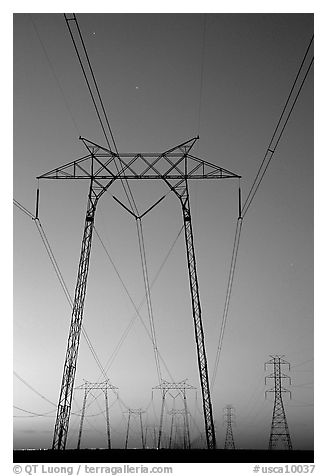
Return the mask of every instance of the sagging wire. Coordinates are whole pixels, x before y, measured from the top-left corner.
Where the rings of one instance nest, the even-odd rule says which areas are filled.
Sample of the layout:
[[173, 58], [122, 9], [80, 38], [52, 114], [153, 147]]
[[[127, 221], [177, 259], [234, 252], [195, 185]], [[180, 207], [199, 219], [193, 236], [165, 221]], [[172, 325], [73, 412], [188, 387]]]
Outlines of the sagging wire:
[[220, 331], [216, 356], [214, 366], [213, 375], [211, 383], [212, 388], [216, 379], [218, 366], [226, 324], [228, 313], [236, 263], [243, 220], [248, 210], [251, 205], [279, 143], [286, 127], [310, 70], [313, 63], [313, 56], [303, 75], [302, 73], [306, 62], [313, 42], [313, 36], [312, 36], [301, 63], [284, 106], [263, 159], [249, 192], [242, 207], [240, 196], [240, 186], [239, 189], [239, 214], [236, 227], [230, 268], [222, 321]]

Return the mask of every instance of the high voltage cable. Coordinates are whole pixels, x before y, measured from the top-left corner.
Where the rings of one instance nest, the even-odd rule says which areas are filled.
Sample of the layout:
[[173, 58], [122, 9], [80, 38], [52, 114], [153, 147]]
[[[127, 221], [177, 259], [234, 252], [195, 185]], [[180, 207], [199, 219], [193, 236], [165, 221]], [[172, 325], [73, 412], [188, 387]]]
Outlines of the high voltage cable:
[[[56, 407], [57, 407], [57, 405], [39, 392], [33, 387], [25, 380], [15, 371], [13, 372], [15, 376], [18, 380], [19, 380], [32, 391], [44, 400]], [[40, 414], [28, 411], [24, 409], [14, 406], [15, 409], [18, 409], [27, 413], [31, 413], [32, 415], [39, 416], [46, 416], [56, 411], [55, 409], [51, 411], [44, 414]], [[87, 416], [92, 417], [97, 416], [104, 413], [104, 410], [99, 413], [90, 415]], [[80, 416], [81, 414], [80, 413], [72, 412], [72, 414], [76, 416]], [[110, 406], [109, 408], [111, 408], [116, 401], [116, 399]]]
[[155, 359], [156, 368], [157, 372], [159, 385], [160, 385], [162, 381], [162, 377], [159, 358], [158, 355], [158, 350], [156, 334], [154, 320], [152, 303], [148, 272], [146, 257], [146, 253], [143, 233], [142, 220], [138, 219], [136, 221], [140, 252], [141, 261], [143, 277], [147, 304], [151, 335], [151, 339], [153, 344], [153, 348]]
[[[42, 240], [54, 269], [59, 280], [62, 288], [69, 303], [72, 307], [73, 302], [59, 267], [57, 262], [55, 258], [48, 240], [46, 236], [42, 226], [38, 218], [37, 218], [15, 199], [13, 203], [34, 221], [39, 232]], [[105, 379], [109, 380], [105, 370], [102, 365], [88, 336], [82, 323], [82, 333], [91, 352], [102, 374], [104, 375]], [[118, 392], [113, 389], [113, 390], [117, 397], [119, 397]], [[128, 406], [120, 399], [126, 409]], [[51, 403], [57, 407], [53, 402]]]
[[30, 411], [27, 410], [17, 406], [13, 405], [13, 408], [26, 413], [31, 414], [28, 416], [13, 415], [14, 418], [23, 418], [42, 417], [48, 417], [50, 418], [56, 416], [54, 415], [49, 415], [52, 413], [56, 411], [57, 410], [51, 410], [53, 411], [42, 414], [37, 413]]
[[[100, 103], [110, 135], [115, 150], [117, 150], [116, 144], [113, 135], [112, 131], [102, 99], [100, 93], [95, 76], [93, 70], [86, 48], [81, 32], [77, 19], [75, 14], [73, 14], [73, 19], [76, 25], [83, 49], [92, 77]], [[84, 77], [87, 83], [88, 88], [92, 98], [93, 103], [97, 113], [98, 117], [100, 123], [108, 145], [111, 150], [109, 139], [106, 132], [93, 94], [92, 89], [90, 84], [80, 55], [70, 26], [68, 17], [64, 14], [66, 21], [75, 49], [77, 55], [79, 60], [80, 65], [82, 69]]]
[[[30, 212], [24, 207], [16, 200], [14, 198], [14, 204], [33, 220], [39, 233], [48, 255], [52, 265], [54, 269], [60, 284], [64, 292], [66, 298], [68, 302], [71, 307], [73, 306], [73, 301], [66, 284], [64, 279], [47, 237], [39, 219], [38, 219]], [[91, 352], [100, 370], [106, 379], [109, 379], [99, 359], [91, 341], [83, 325], [82, 326], [82, 333]]]
[[[106, 372], [108, 371], [118, 353], [132, 326], [138, 316], [147, 334], [152, 342], [151, 335], [139, 312], [144, 303], [146, 298], [144, 297], [138, 307], [137, 307], [130, 294], [126, 286], [107, 249], [96, 228], [94, 226], [94, 230], [109, 260], [116, 272], [131, 302], [136, 312], [125, 329], [119, 342], [105, 365]], [[150, 285], [150, 289], [154, 285], [158, 278], [162, 270], [175, 246], [184, 228], [183, 224], [174, 240], [171, 245], [165, 257], [152, 281]], [[158, 355], [164, 366], [171, 380], [173, 380], [172, 376], [164, 360], [159, 351], [158, 350]], [[128, 409], [128, 406], [124, 404], [126, 409]], [[92, 401], [88, 406], [89, 406], [94, 402]]]
[[59, 80], [52, 63], [46, 49], [44, 42], [43, 42], [37, 27], [33, 19], [31, 14], [29, 14], [29, 17], [37, 36], [48, 64], [53, 75], [56, 81], [58, 87], [62, 96], [67, 110], [71, 118], [77, 133], [78, 133], [79, 136], [80, 134], [79, 128], [75, 120], [65, 95], [62, 87]]
[[[306, 69], [299, 86], [297, 85], [313, 42], [313, 35], [301, 63], [287, 99], [274, 131], [263, 160], [261, 164], [248, 194], [241, 210], [237, 223], [234, 240], [234, 244], [228, 281], [227, 291], [224, 308], [223, 316], [218, 343], [211, 386], [215, 383], [222, 345], [229, 307], [232, 287], [241, 232], [243, 218], [247, 212], [260, 185], [276, 150], [293, 110], [306, 79], [313, 63], [313, 56]], [[294, 98], [294, 91], [297, 91]]]
[[[102, 111], [104, 115], [107, 126], [108, 127], [113, 144], [118, 157], [119, 157], [117, 148], [110, 125], [108, 118], [100, 93], [94, 73], [89, 58], [86, 48], [76, 16], [74, 13], [74, 18], [85, 55], [88, 64], [101, 106]], [[94, 95], [81, 58], [66, 15], [65, 16], [66, 21], [75, 49], [76, 53], [80, 63], [92, 100], [94, 106], [109, 149], [111, 149], [109, 140], [104, 127]], [[75, 120], [57, 76], [56, 74], [38, 30], [30, 14], [30, 19], [38, 38], [45, 56], [62, 95], [67, 109], [70, 115], [77, 133], [79, 129]], [[128, 183], [126, 180], [126, 184], [129, 190], [133, 204], [136, 211], [137, 209], [136, 204]], [[123, 187], [129, 201], [130, 201], [128, 194], [125, 189], [125, 185], [122, 179], [121, 179]], [[118, 168], [114, 159], [114, 161], [118, 172]]]
[[218, 366], [221, 352], [223, 339], [227, 320], [230, 301], [235, 271], [240, 238], [242, 227], [243, 219], [240, 217], [237, 221], [233, 247], [231, 263], [228, 280], [227, 289], [225, 300], [222, 322], [219, 336], [218, 343], [217, 351], [215, 360], [213, 373], [211, 387], [213, 388], [216, 379]]
[[[300, 93], [313, 63], [313, 56], [306, 70], [299, 86], [298, 85], [298, 81], [301, 75], [305, 63], [312, 45], [314, 36], [312, 36], [296, 76], [293, 83], [280, 117], [276, 126], [262, 162], [245, 201], [242, 208], [242, 216], [244, 217], [248, 209], [251, 204], [264, 176], [281, 138], [290, 117]], [[298, 89], [294, 99], [292, 99], [293, 94], [298, 86]]]
[[[73, 302], [57, 262], [55, 258], [48, 240], [46, 236], [43, 228], [39, 220], [40, 219], [35, 219], [35, 223], [38, 230], [40, 234], [42, 240], [45, 246], [50, 259], [53, 266], [63, 289], [67, 299], [71, 307], [73, 307]], [[87, 333], [86, 332], [84, 327], [82, 324], [82, 333], [91, 352], [99, 368], [106, 379], [109, 379], [100, 361]]]
[[[66, 298], [71, 307], [73, 302], [64, 279], [61, 272], [58, 264], [44, 230], [39, 219], [36, 219], [36, 217], [18, 201], [14, 199], [14, 204], [24, 213], [36, 222], [35, 223], [47, 252], [47, 253], [55, 271]], [[120, 276], [119, 272], [109, 254], [96, 228], [95, 231], [108, 257], [119, 277], [123, 285], [125, 290], [130, 297], [137, 313], [135, 317], [139, 316], [151, 340], [150, 334], [144, 322], [139, 314], [139, 308], [143, 305], [144, 299], [138, 309], [137, 308]], [[86, 332], [82, 324], [82, 333], [102, 374], [108, 379], [107, 370], [102, 365]], [[172, 251], [184, 227], [182, 226], [169, 249], [167, 254], [158, 270], [158, 271], [151, 285], [152, 286], [155, 282]], [[116, 356], [127, 334], [122, 338], [114, 352]], [[173, 379], [160, 353], [159, 356], [163, 363], [171, 379]], [[122, 404], [127, 408], [129, 407], [120, 398]], [[118, 398], [119, 397], [118, 392], [114, 392]], [[56, 405], [52, 401], [52, 405]], [[107, 363], [105, 367], [110, 364]], [[92, 401], [88, 406], [94, 402]]]
[[[110, 365], [110, 360], [113, 360], [117, 354], [131, 327], [136, 317], [139, 317], [149, 336], [153, 343], [153, 340], [142, 318], [139, 313], [139, 310], [142, 306], [145, 300], [144, 297], [138, 309], [132, 298], [115, 265], [96, 228], [94, 227], [95, 232], [101, 244], [105, 251], [107, 256], [114, 268], [127, 294], [132, 303], [136, 313], [125, 330], [121, 339], [105, 367], [101, 369], [102, 366], [98, 358], [90, 340], [85, 330], [82, 325], [82, 332], [99, 367], [104, 376], [107, 378], [108, 367]], [[28, 216], [36, 222], [36, 225], [49, 257], [57, 276], [66, 298], [71, 307], [73, 302], [57, 262], [55, 258], [50, 245], [43, 228], [39, 220], [35, 220], [35, 216], [16, 200], [14, 198], [14, 204], [24, 212]], [[161, 265], [150, 286], [150, 288], [153, 286], [172, 251], [184, 227], [183, 225], [178, 233]], [[163, 363], [171, 379], [172, 378], [170, 373], [159, 352], [159, 356]]]
[[[85, 339], [87, 344], [90, 349], [93, 356], [101, 372], [107, 381], [108, 379], [109, 381], [106, 371], [102, 365], [89, 338], [87, 334], [83, 325], [82, 326], [82, 333]], [[47, 239], [43, 240], [45, 244], [47, 243], [49, 247], [49, 249], [47, 248], [48, 253], [49, 255], [52, 263], [55, 268], [57, 275], [59, 274], [62, 277], [60, 270], [54, 257], [51, 248]], [[73, 305], [73, 302], [71, 297], [70, 296], [63, 278], [62, 279], [62, 283], [65, 288], [69, 298], [71, 306]], [[114, 393], [118, 396], [118, 392], [113, 389]], [[36, 222], [40, 221], [38, 219], [34, 221]], [[42, 227], [41, 229], [44, 234], [44, 231]], [[51, 258], [53, 255], [53, 261]]]
[[15, 371], [13, 372], [15, 376], [18, 380], [19, 380], [32, 391], [44, 400], [56, 407], [57, 405], [39, 392], [34, 388], [27, 382]]
[[309, 359], [305, 361], [292, 365], [291, 368], [292, 370], [296, 367], [304, 365], [307, 363], [314, 361], [314, 359], [312, 358], [310, 359]]
[[[93, 81], [102, 112], [104, 116], [105, 122], [108, 128], [114, 149], [121, 163], [117, 147], [108, 118], [97, 83], [95, 76], [81, 32], [75, 13], [72, 19], [69, 19], [65, 13], [64, 15], [66, 22], [82, 71], [89, 91], [103, 132], [109, 149], [111, 150], [110, 142], [104, 126], [94, 94], [80, 55], [70, 24], [72, 20], [75, 22], [79, 36], [86, 59]], [[138, 213], [138, 210], [129, 184], [127, 180], [120, 176], [120, 179], [127, 198], [132, 209]], [[118, 172], [118, 167], [114, 158], [114, 162]], [[126, 175], [124, 171], [122, 175]]]
[[[128, 290], [111, 257], [103, 241], [94, 226], [94, 230], [109, 260], [117, 274], [118, 277], [130, 301], [134, 308], [135, 312], [126, 328], [125, 329], [119, 342], [113, 352], [111, 356], [105, 365], [106, 372], [108, 371], [120, 349], [120, 348], [127, 336], [133, 325], [133, 324], [138, 316], [147, 334], [152, 342], [153, 342], [151, 335], [149, 331], [140, 314], [140, 310], [146, 299], [145, 295], [138, 307], [136, 305]], [[167, 253], [154, 278], [150, 285], [150, 289], [152, 288], [159, 276], [171, 253], [176, 243], [184, 228], [184, 224], [179, 231], [176, 237], [172, 243]], [[170, 378], [172, 379], [171, 373], [170, 373], [164, 360], [159, 351], [158, 350], [158, 355], [164, 366]]]
[[201, 65], [200, 70], [201, 68], [200, 77], [200, 84], [199, 99], [198, 120], [198, 135], [200, 135], [201, 116], [202, 108], [202, 100], [203, 88], [204, 70], [205, 48], [206, 36], [207, 16], [205, 13], [203, 16], [203, 25], [202, 40], [201, 61]]
[[142, 223], [142, 218], [150, 211], [160, 203], [170, 192], [169, 192], [157, 201], [141, 215], [137, 215], [131, 210], [123, 204], [120, 200], [113, 196], [114, 199], [129, 213], [135, 218], [137, 231], [143, 278], [145, 290], [145, 294], [147, 305], [150, 327], [151, 339], [153, 347], [154, 352], [155, 362], [159, 385], [160, 385], [162, 381], [162, 377], [160, 365], [158, 348], [154, 322], [153, 311], [150, 287], [148, 273], [146, 254], [143, 230]]
[[35, 216], [20, 203], [15, 199], [13, 199], [13, 201], [14, 205], [18, 208], [24, 213], [32, 219], [34, 220], [35, 218]]

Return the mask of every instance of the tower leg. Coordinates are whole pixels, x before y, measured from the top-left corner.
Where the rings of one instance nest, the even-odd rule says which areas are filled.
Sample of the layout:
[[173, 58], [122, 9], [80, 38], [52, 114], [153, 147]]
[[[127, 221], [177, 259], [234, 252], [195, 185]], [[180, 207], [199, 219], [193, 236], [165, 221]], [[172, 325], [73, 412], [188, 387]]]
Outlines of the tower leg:
[[80, 424], [78, 440], [77, 449], [80, 449], [80, 447], [82, 432], [84, 419], [85, 411], [87, 396], [87, 390], [85, 390], [85, 394], [84, 395], [82, 411]]
[[169, 449], [171, 449], [172, 441], [173, 428], [174, 422], [174, 413], [172, 413], [171, 424], [170, 434], [169, 443]]
[[186, 398], [186, 394], [184, 390], [183, 399], [184, 403], [185, 419], [186, 438], [186, 442], [187, 442], [186, 446], [189, 450], [191, 448], [190, 437], [190, 432], [188, 414], [187, 403]]
[[97, 200], [93, 198], [92, 182], [91, 185], [84, 228], [77, 280], [69, 334], [59, 399], [55, 427], [54, 432], [52, 449], [56, 449], [61, 450], [65, 449], [68, 432], [69, 422], [71, 411], [71, 406], [75, 377], [78, 353], [85, 299], [91, 249], [92, 237]]
[[142, 448], [145, 449], [145, 442], [143, 429], [142, 414], [140, 411], [140, 420], [141, 436], [142, 444]]
[[144, 442], [144, 447], [146, 447], [147, 442], [147, 438], [148, 428], [146, 425], [145, 431]]
[[127, 449], [128, 443], [129, 432], [130, 420], [131, 413], [129, 411], [128, 413], [128, 418], [127, 429], [126, 436], [125, 445], [125, 449]]
[[108, 395], [107, 390], [104, 391], [105, 399], [106, 417], [107, 433], [108, 449], [111, 449], [111, 445], [110, 428], [109, 414]]
[[191, 295], [194, 326], [195, 337], [197, 350], [198, 364], [201, 385], [203, 406], [207, 444], [208, 449], [215, 449], [216, 443], [210, 391], [207, 361], [205, 347], [204, 335], [201, 312], [200, 298], [196, 264], [193, 235], [189, 197], [187, 184], [186, 182], [182, 195], [179, 196], [181, 202], [183, 215], [185, 235], [185, 242], [186, 246], [189, 281]]
[[163, 420], [164, 408], [166, 392], [164, 391], [163, 390], [162, 398], [162, 402], [160, 420], [159, 426], [158, 443], [157, 448], [160, 449], [162, 433]]

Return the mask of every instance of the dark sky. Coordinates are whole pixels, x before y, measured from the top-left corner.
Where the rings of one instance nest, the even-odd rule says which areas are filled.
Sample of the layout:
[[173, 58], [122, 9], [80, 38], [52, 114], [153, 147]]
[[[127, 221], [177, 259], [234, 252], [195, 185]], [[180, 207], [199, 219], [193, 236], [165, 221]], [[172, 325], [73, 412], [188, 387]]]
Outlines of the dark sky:
[[[313, 31], [313, 14], [82, 14], [77, 16], [120, 152], [161, 152], [200, 134], [194, 155], [241, 175], [244, 197], [247, 193], [263, 157]], [[267, 447], [273, 406], [271, 399], [264, 400], [264, 364], [271, 354], [283, 354], [291, 364], [292, 401], [284, 400], [294, 449], [313, 447], [313, 75], [311, 71], [264, 181], [244, 221], [234, 286], [218, 372], [212, 393], [218, 445], [224, 445], [223, 407], [230, 403], [235, 407], [236, 421], [234, 432], [237, 447]], [[85, 155], [79, 135], [105, 145], [64, 20], [61, 14], [14, 14], [14, 198], [34, 213], [36, 176]], [[57, 404], [71, 313], [32, 219], [14, 209], [14, 371], [51, 402]], [[237, 214], [237, 181], [201, 181], [190, 185], [191, 203], [209, 371], [213, 370], [223, 310]], [[179, 238], [154, 287], [152, 296], [159, 349], [175, 381], [186, 379], [198, 389], [189, 394], [193, 439], [202, 428], [200, 393], [183, 236]], [[84, 319], [84, 323], [102, 364], [108, 361], [135, 312], [97, 237], [94, 237]], [[70, 292], [74, 291], [87, 195], [87, 184], [78, 182], [43, 181], [40, 185], [40, 218]], [[146, 425], [154, 425], [160, 409], [160, 394], [151, 398], [151, 388], [157, 384], [152, 344], [137, 318], [107, 373], [129, 408], [147, 408]], [[108, 195], [101, 198], [95, 224], [136, 304], [141, 303], [144, 293], [135, 223]], [[20, 380], [14, 377], [14, 405], [27, 411], [48, 415], [40, 418], [14, 408], [14, 447], [51, 446], [56, 407], [36, 394]], [[183, 222], [178, 202], [171, 195], [143, 221], [150, 279], [154, 277]], [[83, 339], [77, 367], [76, 385], [102, 378]], [[131, 185], [140, 210], [149, 206], [165, 192], [163, 184], [146, 182]], [[105, 422], [102, 415], [85, 420], [84, 446], [105, 446]], [[111, 408], [114, 446], [121, 446], [126, 433], [126, 417], [117, 401]], [[72, 415], [68, 446], [76, 446], [79, 418]], [[103, 411], [103, 402], [99, 399], [88, 408], [91, 415]], [[73, 411], [78, 412], [82, 404], [82, 393], [76, 392]], [[137, 422], [130, 440], [138, 445]], [[145, 305], [140, 312], [145, 322], [149, 323]], [[117, 183], [112, 192], [124, 197]]]

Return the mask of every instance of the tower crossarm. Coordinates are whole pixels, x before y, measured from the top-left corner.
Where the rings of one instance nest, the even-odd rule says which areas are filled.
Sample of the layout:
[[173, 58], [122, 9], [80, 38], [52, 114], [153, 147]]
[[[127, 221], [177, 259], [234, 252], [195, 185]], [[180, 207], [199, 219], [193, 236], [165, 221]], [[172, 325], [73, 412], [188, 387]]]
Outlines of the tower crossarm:
[[[288, 379], [289, 383], [290, 384], [291, 384], [291, 380], [290, 376], [286, 375], [287, 374], [280, 373], [279, 378], [282, 379]], [[265, 377], [265, 385], [267, 380], [268, 379], [275, 379], [275, 374], [273, 373]]]
[[97, 382], [93, 383], [86, 381], [81, 385], [75, 388], [78, 389], [82, 389], [90, 391], [91, 390], [100, 390], [104, 391], [109, 389], [114, 390], [118, 389], [119, 388], [111, 384], [109, 380], [106, 380], [102, 382]]
[[196, 157], [187, 152], [198, 138], [194, 138], [167, 151], [160, 153], [120, 153], [119, 156], [114, 152], [106, 148], [85, 139], [81, 138], [87, 149], [89, 154], [73, 161], [58, 167], [37, 177], [39, 179], [92, 179], [102, 186], [107, 186], [102, 181], [109, 181], [109, 183], [119, 178], [130, 180], [141, 179], [155, 180], [160, 179], [172, 180], [181, 179], [211, 179], [238, 178], [240, 176], [226, 169]]
[[186, 383], [186, 379], [179, 382], [169, 382], [162, 379], [162, 383], [161, 384], [154, 387], [152, 388], [155, 389], [160, 389], [165, 391], [172, 390], [183, 390], [196, 389], [196, 387]]
[[[291, 396], [291, 391], [281, 386], [282, 387], [278, 388], [278, 392], [283, 393], [289, 393]], [[276, 393], [276, 389], [275, 387], [267, 390], [265, 390], [265, 394], [270, 393]]]
[[187, 410], [183, 409], [172, 409], [168, 411], [168, 414], [171, 415], [181, 415], [185, 416], [186, 413], [190, 414], [191, 413]]

